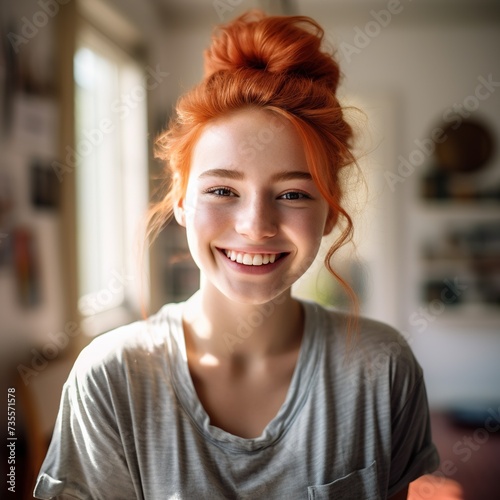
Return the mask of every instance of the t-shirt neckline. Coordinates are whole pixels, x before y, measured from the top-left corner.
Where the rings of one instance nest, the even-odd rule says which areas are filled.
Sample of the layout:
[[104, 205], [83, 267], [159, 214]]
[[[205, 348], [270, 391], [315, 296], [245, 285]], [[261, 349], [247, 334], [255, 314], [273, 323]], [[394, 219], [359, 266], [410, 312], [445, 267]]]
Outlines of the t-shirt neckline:
[[280, 409], [273, 419], [267, 425], [260, 436], [253, 438], [245, 438], [237, 436], [210, 424], [210, 420], [197, 395], [188, 367], [185, 339], [183, 330], [182, 315], [185, 302], [170, 304], [166, 307], [167, 320], [169, 324], [169, 334], [168, 351], [170, 374], [174, 390], [184, 410], [199, 432], [208, 440], [221, 447], [235, 451], [255, 451], [268, 447], [281, 438], [284, 433], [288, 430], [311, 394], [311, 388], [318, 371], [319, 357], [324, 350], [320, 344], [319, 332], [323, 330], [318, 326], [319, 317], [317, 304], [308, 301], [300, 300], [304, 310], [304, 332], [297, 361], [286, 397]]

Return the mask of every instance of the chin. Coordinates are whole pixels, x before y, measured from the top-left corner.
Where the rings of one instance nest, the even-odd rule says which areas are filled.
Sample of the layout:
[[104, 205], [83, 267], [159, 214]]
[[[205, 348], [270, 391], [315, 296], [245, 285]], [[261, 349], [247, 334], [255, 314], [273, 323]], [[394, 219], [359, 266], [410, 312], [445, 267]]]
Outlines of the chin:
[[227, 299], [237, 304], [245, 306], [261, 306], [272, 302], [276, 304], [281, 304], [286, 300], [286, 296], [290, 294], [290, 289], [278, 290], [274, 293], [265, 293], [261, 290], [257, 292], [244, 291], [240, 290], [237, 291], [233, 290], [229, 290], [227, 292], [222, 292]]

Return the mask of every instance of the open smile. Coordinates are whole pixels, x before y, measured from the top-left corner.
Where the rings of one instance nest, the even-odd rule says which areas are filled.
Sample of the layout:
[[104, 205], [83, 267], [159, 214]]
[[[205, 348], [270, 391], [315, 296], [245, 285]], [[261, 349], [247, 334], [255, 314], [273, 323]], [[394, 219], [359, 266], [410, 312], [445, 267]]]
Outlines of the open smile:
[[249, 253], [226, 249], [219, 249], [228, 259], [239, 264], [242, 264], [246, 266], [265, 266], [270, 264], [274, 264], [276, 261], [287, 255], [286, 253]]

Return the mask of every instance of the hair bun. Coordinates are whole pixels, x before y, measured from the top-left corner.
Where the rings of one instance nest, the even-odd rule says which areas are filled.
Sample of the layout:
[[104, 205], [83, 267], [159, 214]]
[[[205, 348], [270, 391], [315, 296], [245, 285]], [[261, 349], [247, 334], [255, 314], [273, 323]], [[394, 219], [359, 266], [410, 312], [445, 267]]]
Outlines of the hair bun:
[[234, 72], [240, 70], [255, 70], [278, 74], [294, 75], [327, 84], [334, 92], [338, 84], [340, 74], [338, 66], [331, 56], [320, 50], [324, 32], [316, 22], [306, 16], [268, 16], [260, 11], [249, 11], [228, 24], [218, 27], [212, 39], [212, 43], [205, 53], [205, 79], [217, 72], [223, 71]]

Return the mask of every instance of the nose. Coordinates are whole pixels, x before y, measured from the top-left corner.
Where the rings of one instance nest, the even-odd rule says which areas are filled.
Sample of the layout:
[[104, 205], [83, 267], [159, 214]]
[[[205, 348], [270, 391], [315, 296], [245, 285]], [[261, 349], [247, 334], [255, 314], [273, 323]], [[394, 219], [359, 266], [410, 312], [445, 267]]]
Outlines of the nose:
[[276, 235], [278, 230], [278, 216], [276, 208], [273, 208], [272, 203], [267, 201], [262, 197], [254, 196], [235, 210], [239, 211], [236, 216], [235, 231], [249, 239], [256, 241], [268, 239]]

